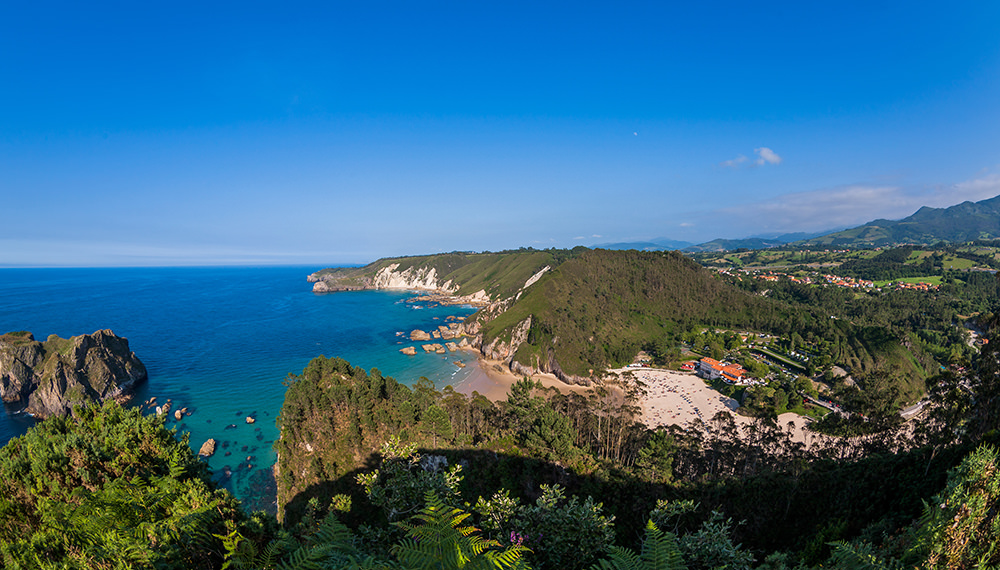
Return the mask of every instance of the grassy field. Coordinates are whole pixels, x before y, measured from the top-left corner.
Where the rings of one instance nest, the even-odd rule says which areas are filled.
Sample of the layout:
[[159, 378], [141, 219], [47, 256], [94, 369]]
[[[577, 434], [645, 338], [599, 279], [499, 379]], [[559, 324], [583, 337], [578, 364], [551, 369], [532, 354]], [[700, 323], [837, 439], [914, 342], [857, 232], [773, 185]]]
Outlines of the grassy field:
[[942, 281], [942, 276], [925, 276], [923, 277], [919, 277], [905, 278], [894, 280], [895, 281], [909, 283], [913, 284], [920, 283], [926, 283], [932, 285], [940, 285]]
[[945, 269], [951, 269], [962, 270], [972, 268], [975, 264], [972, 260], [953, 256], [946, 256], [942, 261], [942, 267]]

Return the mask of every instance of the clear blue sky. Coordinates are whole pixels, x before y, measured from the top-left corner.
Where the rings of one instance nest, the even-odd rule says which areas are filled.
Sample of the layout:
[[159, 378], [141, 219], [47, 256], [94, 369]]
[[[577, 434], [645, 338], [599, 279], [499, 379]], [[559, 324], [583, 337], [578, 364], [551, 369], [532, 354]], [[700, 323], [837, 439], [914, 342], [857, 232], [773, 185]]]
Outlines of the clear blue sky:
[[847, 227], [880, 217], [902, 218], [922, 205], [941, 206], [1000, 195], [1000, 2], [605, 2], [464, 2], [175, 3], [0, 2], [0, 265], [119, 265], [303, 263], [325, 265], [440, 251], [573, 246], [664, 237], [689, 241]]

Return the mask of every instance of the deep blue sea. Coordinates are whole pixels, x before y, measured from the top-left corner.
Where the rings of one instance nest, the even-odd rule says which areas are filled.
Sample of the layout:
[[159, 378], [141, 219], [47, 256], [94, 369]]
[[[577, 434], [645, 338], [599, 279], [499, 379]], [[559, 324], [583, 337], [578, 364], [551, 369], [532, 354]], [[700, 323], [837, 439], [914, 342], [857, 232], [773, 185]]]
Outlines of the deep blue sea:
[[[314, 294], [305, 277], [320, 267], [272, 267], [37, 269], [0, 269], [0, 332], [27, 330], [40, 341], [52, 334], [68, 337], [107, 328], [128, 339], [131, 348], [147, 367], [149, 379], [138, 388], [133, 406], [155, 396], [159, 404], [170, 398], [174, 410], [185, 406], [193, 414], [176, 422], [171, 415], [167, 425], [190, 434], [190, 443], [195, 452], [207, 438], [215, 438], [221, 445], [209, 462], [219, 483], [256, 508], [267, 498], [267, 474], [276, 459], [271, 445], [279, 434], [275, 421], [282, 405], [287, 375], [300, 373], [310, 359], [319, 355], [338, 356], [366, 369], [376, 368], [408, 385], [425, 375], [440, 388], [464, 379], [464, 371], [453, 362], [474, 360], [470, 353], [404, 355], [398, 352], [404, 338], [396, 333], [437, 328], [449, 315], [466, 316], [474, 311], [469, 307], [444, 307], [423, 303], [405, 303], [412, 293], [376, 291]], [[24, 433], [34, 420], [10, 407], [0, 407], [0, 444]], [[244, 421], [249, 414], [258, 419], [252, 426]]]

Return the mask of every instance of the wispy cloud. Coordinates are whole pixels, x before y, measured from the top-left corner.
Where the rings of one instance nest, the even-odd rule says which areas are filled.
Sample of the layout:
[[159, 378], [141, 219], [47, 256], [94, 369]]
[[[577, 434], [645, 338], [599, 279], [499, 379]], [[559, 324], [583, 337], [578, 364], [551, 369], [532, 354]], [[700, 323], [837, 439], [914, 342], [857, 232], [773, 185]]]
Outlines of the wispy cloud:
[[765, 164], [772, 164], [776, 165], [781, 163], [782, 159], [779, 155], [769, 148], [765, 147], [761, 147], [754, 150], [754, 151], [759, 157], [755, 162], [756, 165], [761, 166]]
[[736, 169], [743, 167], [755, 167], [767, 165], [778, 165], [783, 161], [782, 157], [768, 147], [760, 147], [753, 150], [758, 157], [752, 161], [746, 156], [742, 154], [737, 155], [735, 158], [719, 163], [719, 167]]
[[834, 228], [856, 226], [878, 219], [900, 219], [910, 215], [923, 206], [943, 208], [967, 201], [978, 201], [1000, 195], [1000, 173], [989, 173], [973, 179], [949, 185], [919, 188], [899, 186], [859, 184], [787, 194], [764, 201], [719, 209], [715, 213], [729, 219], [731, 231], [744, 233], [818, 231]]
[[724, 161], [720, 163], [720, 166], [727, 168], [737, 168], [743, 163], [747, 162], [748, 158], [741, 154], [736, 157], [736, 158]]

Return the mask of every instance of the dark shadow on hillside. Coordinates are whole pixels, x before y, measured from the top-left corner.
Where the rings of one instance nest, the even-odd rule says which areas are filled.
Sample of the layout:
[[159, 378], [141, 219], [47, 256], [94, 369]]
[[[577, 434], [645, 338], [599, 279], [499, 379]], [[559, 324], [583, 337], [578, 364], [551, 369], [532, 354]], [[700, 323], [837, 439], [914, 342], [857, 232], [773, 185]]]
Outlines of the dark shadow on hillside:
[[[928, 449], [895, 455], [874, 456], [852, 463], [821, 461], [792, 470], [673, 486], [647, 482], [621, 470], [590, 474], [578, 474], [554, 462], [480, 449], [420, 449], [421, 455], [442, 455], [463, 466], [462, 500], [474, 505], [478, 497], [490, 498], [498, 489], [507, 489], [524, 504], [533, 502], [540, 494], [540, 484], [564, 486], [568, 496], [591, 497], [603, 503], [603, 513], [614, 516], [618, 543], [635, 548], [639, 545], [645, 524], [658, 499], [678, 500], [691, 499], [699, 504], [698, 510], [676, 529], [679, 533], [694, 531], [715, 510], [732, 519], [734, 540], [755, 552], [800, 551], [818, 547], [817, 556], [826, 556], [829, 541], [853, 538], [864, 532], [891, 532], [905, 527], [921, 514], [924, 502], [943, 489], [948, 470], [959, 463], [970, 447], [960, 446], [943, 451], [930, 462]], [[293, 498], [286, 507], [286, 526], [299, 521], [310, 499], [316, 497], [324, 508], [334, 494], [349, 494], [352, 498], [352, 511], [342, 518], [351, 528], [383, 518], [367, 500], [356, 480], [357, 475], [377, 467], [379, 459], [375, 453], [366, 458], [365, 466], [334, 480], [311, 486]]]
[[[580, 475], [556, 463], [534, 458], [502, 453], [481, 449], [419, 449], [420, 455], [444, 455], [450, 465], [461, 464], [464, 477], [460, 489], [463, 501], [474, 505], [478, 497], [490, 498], [498, 489], [507, 489], [524, 503], [533, 503], [541, 494], [540, 485], [560, 485], [566, 489], [567, 495], [590, 496], [604, 503], [604, 513], [616, 516], [615, 524], [620, 540], [629, 542], [640, 538], [649, 512], [654, 507], [657, 498], [681, 498], [671, 488], [638, 480], [623, 473], [615, 472], [610, 480], [593, 475]], [[313, 485], [290, 500], [285, 507], [285, 526], [293, 525], [301, 519], [310, 500], [316, 498], [324, 508], [333, 495], [344, 494], [352, 497], [352, 511], [343, 517], [345, 523], [353, 527], [363, 522], [371, 523], [374, 518], [381, 519], [381, 513], [375, 513], [375, 507], [369, 503], [356, 479], [359, 474], [369, 472], [379, 466], [379, 455], [372, 453], [365, 461], [365, 467], [353, 470], [337, 479]]]

